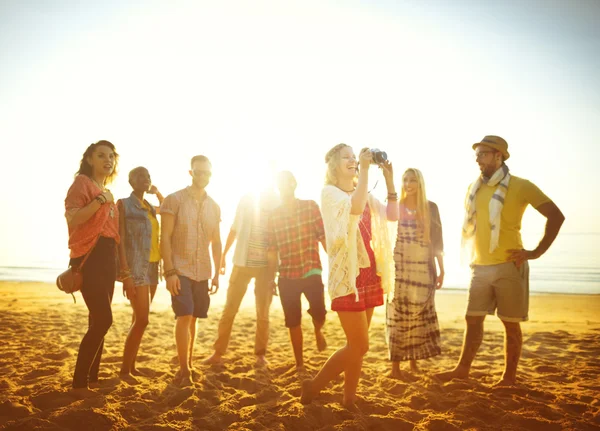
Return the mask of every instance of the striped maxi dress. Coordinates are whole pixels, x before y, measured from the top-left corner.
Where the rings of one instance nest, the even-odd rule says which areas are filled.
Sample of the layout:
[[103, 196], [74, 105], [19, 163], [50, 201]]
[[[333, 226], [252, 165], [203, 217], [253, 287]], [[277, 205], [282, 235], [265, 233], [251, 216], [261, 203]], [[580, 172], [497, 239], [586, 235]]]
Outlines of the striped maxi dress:
[[396, 274], [395, 288], [391, 300], [388, 300], [386, 308], [386, 333], [390, 356], [390, 360], [395, 362], [430, 358], [441, 353], [441, 343], [439, 327], [435, 306], [435, 282], [434, 273], [431, 269], [431, 245], [424, 243], [422, 234], [417, 227], [417, 223], [414, 216], [407, 213], [401, 205], [401, 213], [398, 225], [398, 232], [394, 255]]

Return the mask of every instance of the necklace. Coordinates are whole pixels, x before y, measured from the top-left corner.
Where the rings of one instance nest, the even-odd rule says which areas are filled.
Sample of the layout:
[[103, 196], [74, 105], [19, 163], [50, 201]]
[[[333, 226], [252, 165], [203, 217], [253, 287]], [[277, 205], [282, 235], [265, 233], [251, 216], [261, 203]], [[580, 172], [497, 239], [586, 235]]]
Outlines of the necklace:
[[102, 190], [104, 193], [105, 189], [104, 186], [100, 185], [94, 178], [90, 177], [90, 178], [96, 186]]
[[410, 209], [407, 207], [405, 207], [405, 210], [407, 214], [411, 215], [415, 215], [417, 211], [417, 209]]
[[337, 188], [347, 193], [352, 193], [356, 190], [354, 189], [350, 190], [346, 190], [336, 185]]

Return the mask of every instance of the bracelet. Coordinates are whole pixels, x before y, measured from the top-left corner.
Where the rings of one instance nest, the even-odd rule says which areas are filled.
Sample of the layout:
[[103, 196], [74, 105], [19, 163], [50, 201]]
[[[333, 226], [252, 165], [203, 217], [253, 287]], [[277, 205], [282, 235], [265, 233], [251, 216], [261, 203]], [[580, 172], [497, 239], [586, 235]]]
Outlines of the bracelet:
[[165, 279], [173, 275], [179, 275], [179, 271], [176, 269], [170, 269], [172, 270], [165, 271], [163, 274], [163, 276]]
[[94, 199], [100, 203], [100, 205], [104, 205], [106, 203], [106, 199], [103, 195], [99, 195]]
[[131, 275], [126, 275], [126, 276], [121, 278], [121, 281], [124, 281], [131, 278]]
[[393, 201], [397, 201], [398, 199], [398, 194], [394, 192], [395, 193], [388, 193], [387, 199]]

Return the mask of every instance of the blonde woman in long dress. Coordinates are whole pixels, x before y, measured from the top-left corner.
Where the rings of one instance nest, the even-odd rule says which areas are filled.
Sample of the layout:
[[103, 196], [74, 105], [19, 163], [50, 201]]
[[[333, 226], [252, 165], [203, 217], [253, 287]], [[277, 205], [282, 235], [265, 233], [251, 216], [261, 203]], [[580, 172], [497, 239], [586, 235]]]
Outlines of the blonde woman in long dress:
[[392, 369], [391, 377], [409, 380], [411, 376], [400, 370], [400, 361], [410, 361], [411, 372], [418, 372], [417, 361], [441, 354], [440, 332], [435, 307], [435, 291], [443, 286], [444, 273], [442, 228], [437, 204], [427, 200], [423, 175], [418, 169], [410, 168], [403, 173], [403, 185], [400, 197], [398, 231], [394, 255], [396, 274], [394, 293], [386, 305], [386, 332]]

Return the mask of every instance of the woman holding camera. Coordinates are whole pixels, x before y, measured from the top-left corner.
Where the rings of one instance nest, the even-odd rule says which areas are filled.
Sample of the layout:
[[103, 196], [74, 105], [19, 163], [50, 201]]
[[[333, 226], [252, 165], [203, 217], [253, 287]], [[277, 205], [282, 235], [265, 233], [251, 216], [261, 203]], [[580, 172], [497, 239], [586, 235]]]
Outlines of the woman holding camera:
[[132, 324], [126, 339], [123, 356], [123, 361], [120, 372], [122, 378], [131, 375], [143, 375], [135, 368], [135, 361], [143, 335], [148, 324], [150, 304], [156, 292], [158, 281], [160, 255], [159, 244], [159, 224], [157, 218], [157, 209], [144, 199], [145, 193], [155, 194], [161, 204], [163, 200], [163, 196], [151, 182], [150, 174], [146, 168], [141, 166], [129, 171], [129, 182], [133, 190], [129, 197], [118, 201], [120, 220], [120, 235], [122, 240], [119, 251], [120, 256], [127, 265], [121, 269], [124, 295], [130, 300], [133, 311]]
[[[400, 370], [400, 361], [410, 361], [411, 372], [418, 372], [417, 361], [441, 354], [441, 344], [439, 327], [435, 306], [435, 290], [442, 288], [444, 275], [442, 227], [438, 208], [436, 204], [427, 200], [423, 175], [418, 169], [410, 168], [405, 171], [402, 178], [403, 184], [399, 208], [400, 212], [394, 257], [396, 269], [396, 279], [393, 299], [387, 303], [386, 318], [386, 332], [392, 366], [391, 376], [395, 378], [406, 379], [405, 373]], [[436, 268], [436, 259], [439, 267], [439, 273]]]
[[105, 187], [115, 179], [118, 157], [114, 146], [110, 141], [101, 140], [89, 146], [84, 153], [74, 181], [67, 194], [65, 201], [65, 216], [67, 220], [69, 233], [70, 266], [78, 267], [89, 253], [82, 269], [83, 282], [81, 292], [89, 312], [89, 327], [79, 347], [72, 386], [76, 394], [86, 395], [89, 385], [97, 385], [99, 369], [105, 335], [112, 324], [112, 315], [111, 304], [116, 276], [116, 256], [117, 246], [120, 240], [118, 223], [119, 217], [112, 193]]
[[397, 195], [394, 188], [392, 164], [385, 160], [380, 163], [386, 183], [388, 194], [388, 205], [384, 205], [367, 192], [369, 167], [373, 160], [373, 152], [366, 147], [361, 150], [358, 163], [351, 146], [339, 143], [326, 154], [325, 160], [327, 164], [326, 184], [322, 192], [322, 209], [329, 260], [328, 290], [332, 300], [331, 309], [337, 312], [348, 343], [330, 357], [314, 379], [303, 381], [301, 403], [310, 403], [328, 383], [343, 372], [345, 376], [343, 405], [351, 409], [356, 403], [356, 391], [362, 367], [362, 360], [369, 347], [368, 330], [375, 306], [384, 305], [384, 293], [391, 291], [394, 281], [394, 271], [391, 235], [395, 231], [388, 228], [388, 221], [396, 221], [398, 217]]

